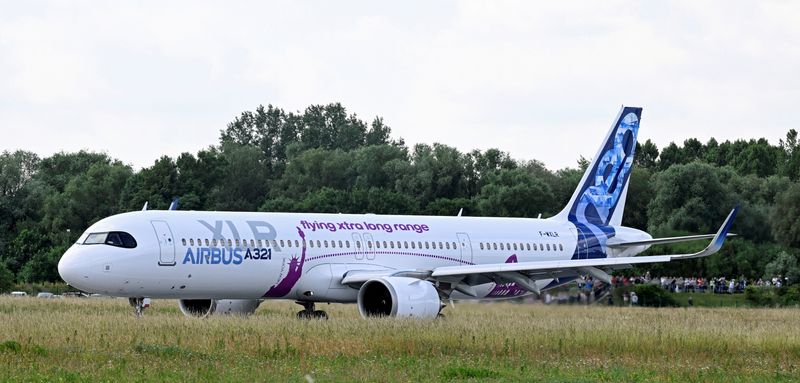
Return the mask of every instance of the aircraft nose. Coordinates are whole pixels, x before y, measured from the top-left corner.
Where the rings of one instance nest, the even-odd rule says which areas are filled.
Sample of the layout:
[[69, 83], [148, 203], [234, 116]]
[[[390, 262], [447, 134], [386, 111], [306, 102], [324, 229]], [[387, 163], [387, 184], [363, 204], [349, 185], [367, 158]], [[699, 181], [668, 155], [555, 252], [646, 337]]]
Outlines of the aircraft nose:
[[59, 274], [63, 280], [74, 287], [77, 287], [76, 284], [80, 277], [80, 273], [76, 258], [75, 250], [73, 244], [64, 254], [59, 261], [58, 266], [58, 270]]

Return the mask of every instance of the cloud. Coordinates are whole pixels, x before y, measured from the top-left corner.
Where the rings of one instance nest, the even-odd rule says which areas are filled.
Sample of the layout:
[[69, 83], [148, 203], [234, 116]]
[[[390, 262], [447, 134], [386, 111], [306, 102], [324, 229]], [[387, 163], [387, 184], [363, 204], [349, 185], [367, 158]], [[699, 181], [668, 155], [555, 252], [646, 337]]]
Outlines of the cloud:
[[652, 138], [661, 146], [690, 137], [728, 139], [765, 136], [773, 142], [800, 124], [800, 116], [795, 110], [800, 98], [800, 51], [795, 47], [800, 38], [800, 6], [793, 3], [709, 2], [640, 3], [620, 2], [535, 3], [511, 1], [379, 4], [370, 2], [252, 3], [222, 4], [207, 2], [133, 3], [13, 3], [0, 18], [0, 130], [15, 132], [2, 141], [2, 149], [24, 148], [46, 155], [58, 150], [99, 149], [139, 167], [148, 165], [162, 154], [173, 155], [215, 144], [220, 129], [242, 111], [269, 103], [294, 112], [314, 103], [340, 102], [367, 121], [377, 114], [410, 143], [438, 141], [466, 149], [497, 147], [521, 159], [540, 159], [552, 168], [573, 166], [578, 155], [591, 156], [622, 102], [644, 106], [641, 139]]

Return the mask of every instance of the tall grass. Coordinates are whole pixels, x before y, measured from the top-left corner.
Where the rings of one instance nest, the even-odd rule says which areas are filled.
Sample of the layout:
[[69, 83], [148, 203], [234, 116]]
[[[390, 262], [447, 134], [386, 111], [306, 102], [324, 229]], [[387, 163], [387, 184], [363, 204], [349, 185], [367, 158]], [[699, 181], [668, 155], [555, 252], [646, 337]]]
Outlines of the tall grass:
[[434, 320], [361, 319], [352, 305], [321, 305], [332, 317], [327, 321], [301, 321], [293, 316], [300, 307], [289, 302], [265, 302], [253, 316], [198, 319], [182, 317], [175, 301], [156, 301], [143, 318], [135, 318], [125, 299], [68, 299], [58, 300], [0, 297], [0, 380], [38, 381], [123, 380], [162, 381], [166, 380], [301, 381], [306, 375], [318, 381], [426, 381], [430, 380], [579, 381], [796, 381], [800, 375], [800, 311], [789, 309], [684, 308], [672, 309], [625, 308], [597, 306], [548, 307], [540, 305], [492, 304], [460, 304], [445, 310], [447, 318]]

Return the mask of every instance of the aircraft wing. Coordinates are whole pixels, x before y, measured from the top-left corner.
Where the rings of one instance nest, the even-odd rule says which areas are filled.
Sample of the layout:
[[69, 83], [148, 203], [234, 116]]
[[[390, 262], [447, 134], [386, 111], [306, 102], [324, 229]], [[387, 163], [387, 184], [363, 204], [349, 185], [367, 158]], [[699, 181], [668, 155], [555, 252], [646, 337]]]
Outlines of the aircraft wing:
[[[539, 293], [535, 280], [540, 279], [574, 276], [575, 271], [592, 276], [609, 284], [611, 279], [607, 271], [615, 269], [628, 268], [636, 264], [667, 262], [679, 259], [706, 257], [719, 251], [727, 236], [738, 210], [738, 206], [732, 210], [707, 247], [697, 253], [649, 256], [600, 258], [587, 259], [487, 264], [437, 267], [431, 270], [351, 270], [344, 275], [341, 283], [348, 285], [359, 285], [373, 278], [385, 276], [401, 276], [432, 280], [453, 284], [454, 289], [473, 296], [471, 286], [490, 282], [501, 283], [514, 283], [532, 292]], [[693, 236], [693, 241], [707, 236]]]
[[606, 282], [610, 282], [610, 277], [604, 270], [630, 267], [635, 264], [666, 262], [679, 259], [705, 257], [718, 252], [726, 238], [731, 225], [738, 211], [738, 206], [729, 213], [725, 221], [706, 248], [696, 253], [652, 256], [599, 258], [589, 259], [507, 263], [439, 267], [432, 270], [430, 275], [431, 279], [461, 283], [468, 281], [470, 276], [484, 276], [494, 280], [498, 278], [510, 282], [515, 282], [521, 287], [539, 293], [533, 280], [543, 278], [557, 278], [561, 275], [574, 274], [575, 271], [593, 276]]

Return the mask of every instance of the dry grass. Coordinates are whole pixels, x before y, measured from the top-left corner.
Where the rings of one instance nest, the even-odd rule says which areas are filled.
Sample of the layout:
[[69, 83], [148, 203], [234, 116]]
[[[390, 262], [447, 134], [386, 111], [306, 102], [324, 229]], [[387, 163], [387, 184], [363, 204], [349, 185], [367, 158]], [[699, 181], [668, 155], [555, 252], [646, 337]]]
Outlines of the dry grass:
[[546, 307], [538, 305], [492, 304], [461, 304], [445, 310], [448, 318], [430, 321], [382, 319], [362, 320], [353, 305], [322, 306], [332, 317], [327, 321], [299, 321], [293, 315], [300, 307], [288, 302], [266, 302], [250, 317], [216, 317], [202, 320], [182, 317], [175, 301], [156, 301], [144, 318], [135, 319], [125, 299], [76, 299], [52, 300], [0, 297], [0, 380], [38, 381], [125, 380], [303, 381], [306, 374], [318, 381], [372, 381], [483, 380], [524, 381], [800, 381], [800, 314], [798, 310], [722, 308], [662, 309], [591, 307]]

